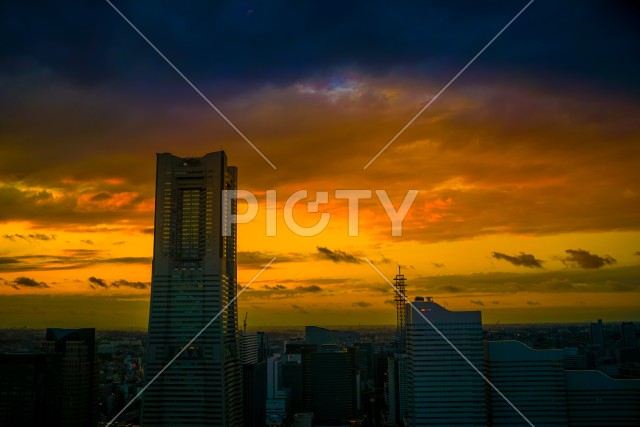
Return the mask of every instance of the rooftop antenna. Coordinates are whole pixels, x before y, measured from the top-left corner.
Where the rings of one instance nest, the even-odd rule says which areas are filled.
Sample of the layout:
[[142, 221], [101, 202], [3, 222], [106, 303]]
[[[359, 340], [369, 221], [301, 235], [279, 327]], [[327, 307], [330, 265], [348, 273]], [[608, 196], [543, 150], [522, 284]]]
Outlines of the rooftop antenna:
[[395, 295], [394, 299], [396, 303], [397, 317], [397, 328], [396, 335], [397, 333], [398, 352], [403, 354], [406, 350], [406, 284], [405, 277], [401, 272], [402, 266], [398, 265], [398, 274], [394, 277], [395, 287]]

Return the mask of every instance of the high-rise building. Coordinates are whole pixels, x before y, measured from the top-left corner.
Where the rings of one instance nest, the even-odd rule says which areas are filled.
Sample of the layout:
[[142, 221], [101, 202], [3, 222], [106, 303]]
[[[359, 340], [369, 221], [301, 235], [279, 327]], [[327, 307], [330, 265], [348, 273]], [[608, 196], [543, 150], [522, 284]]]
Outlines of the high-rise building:
[[[637, 372], [640, 371], [640, 350], [636, 336], [636, 330], [633, 322], [622, 322], [621, 327], [621, 341], [620, 346], [617, 350], [618, 355], [617, 360], [619, 364], [619, 375], [625, 377], [637, 377]], [[635, 370], [636, 375], [633, 374]]]
[[334, 344], [339, 346], [350, 347], [354, 345], [359, 340], [359, 336], [358, 332], [349, 330], [330, 330], [325, 328], [314, 326], [305, 326], [305, 336], [304, 343], [313, 344], [318, 346]]
[[268, 426], [278, 426], [283, 424], [291, 409], [291, 389], [282, 387], [283, 381], [283, 372], [282, 367], [284, 363], [284, 359], [279, 354], [275, 354], [271, 357], [267, 358], [266, 365], [267, 374], [266, 385], [267, 390], [266, 395], [266, 421]]
[[268, 336], [263, 332], [256, 332], [258, 341], [257, 345], [258, 347], [258, 362], [266, 361], [267, 357], [269, 357], [269, 349]]
[[597, 323], [591, 323], [590, 328], [590, 344], [594, 346], [599, 346], [602, 350], [604, 347], [604, 337], [603, 322], [599, 318]]
[[310, 344], [314, 344], [319, 346], [327, 344], [335, 344], [337, 343], [335, 331], [330, 330], [325, 328], [314, 326], [305, 326], [305, 342]]
[[278, 353], [274, 356], [267, 358], [267, 398], [275, 398], [277, 391], [281, 388], [282, 380], [282, 372], [281, 368], [283, 361]]
[[[566, 426], [568, 422], [567, 413], [567, 395], [563, 362], [565, 352], [561, 349], [535, 350], [518, 341], [485, 341], [485, 362], [489, 379], [510, 401], [516, 407], [536, 426]], [[527, 425], [526, 421], [492, 387], [487, 387], [491, 415], [490, 420], [492, 426], [510, 426]]]
[[219, 313], [219, 317], [146, 390], [143, 401], [142, 426], [210, 425], [230, 427], [242, 425], [242, 371], [239, 351], [237, 306], [234, 300], [237, 294], [236, 271], [236, 224], [226, 224], [223, 212], [236, 213], [236, 200], [226, 202], [221, 191], [237, 189], [237, 169], [227, 165], [227, 158], [224, 152], [213, 152], [199, 158], [182, 158], [166, 153], [158, 154], [157, 159], [154, 246], [148, 340], [145, 375], [147, 382], [167, 365], [194, 336]]
[[288, 355], [286, 360], [282, 366], [282, 387], [290, 389], [291, 393], [291, 409], [295, 412], [302, 410], [303, 400], [303, 373], [301, 359], [301, 355]]
[[450, 311], [431, 300], [416, 297], [416, 301], [407, 305], [407, 373], [408, 381], [407, 398], [408, 426], [439, 426], [450, 425], [483, 426], [487, 425], [487, 417], [485, 397], [485, 381], [434, 329], [425, 319], [429, 320], [480, 372], [484, 372], [483, 349], [483, 335], [480, 311]]
[[43, 344], [43, 350], [49, 353], [57, 353], [61, 355], [59, 378], [60, 382], [56, 388], [60, 405], [59, 409], [61, 425], [77, 427], [96, 427], [98, 419], [99, 382], [97, 357], [95, 341], [95, 329], [91, 328], [73, 329], [48, 328], [46, 332], [46, 340]]
[[259, 350], [260, 336], [255, 332], [242, 331], [240, 337], [241, 360], [243, 365], [243, 403], [244, 425], [249, 426], [257, 425], [265, 426], [267, 378], [267, 365], [265, 360], [259, 360], [260, 354]]
[[357, 349], [352, 348], [345, 350], [340, 350], [325, 348], [320, 351], [304, 353], [302, 357], [303, 381], [304, 386], [303, 395], [303, 406], [305, 412], [313, 412], [315, 421], [325, 423], [340, 422], [347, 423], [358, 418], [360, 409], [360, 394]]
[[259, 342], [257, 333], [253, 332], [247, 332], [245, 331], [240, 333], [240, 352], [241, 360], [243, 364], [253, 364], [258, 363], [259, 357], [258, 346]]
[[638, 344], [636, 336], [636, 330], [633, 322], [622, 322], [621, 326], [622, 338], [622, 348], [637, 348]]
[[393, 425], [401, 425], [406, 416], [407, 398], [407, 354], [393, 354], [388, 357], [388, 397], [389, 413], [388, 422]]
[[266, 420], [266, 405], [267, 395], [266, 391], [267, 381], [267, 376], [266, 361], [256, 362], [258, 363], [243, 364], [243, 402], [244, 426], [265, 426]]

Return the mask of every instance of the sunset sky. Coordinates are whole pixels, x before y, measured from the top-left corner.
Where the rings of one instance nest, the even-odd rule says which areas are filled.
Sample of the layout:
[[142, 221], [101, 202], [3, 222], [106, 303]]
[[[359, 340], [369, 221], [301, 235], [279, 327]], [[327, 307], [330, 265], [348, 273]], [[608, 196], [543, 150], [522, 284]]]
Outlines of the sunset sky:
[[[363, 168], [528, 2], [521, 1], [369, 3], [236, 1], [230, 2], [122, 1], [112, 2], [276, 166], [275, 170], [154, 51], [106, 1], [42, 2], [4, 1], [0, 6], [0, 327], [81, 327], [146, 329], [153, 237], [155, 154], [163, 151], [187, 157], [225, 149], [230, 163], [239, 167], [239, 188], [252, 191], [261, 203], [256, 220], [239, 226], [238, 269], [243, 286], [275, 255], [276, 260], [239, 299], [241, 321], [247, 311], [250, 329], [268, 325], [361, 325], [395, 323], [394, 291], [362, 258], [367, 257], [390, 279], [403, 265], [409, 297], [430, 295], [450, 310], [481, 309], [484, 323], [567, 322], [640, 320], [640, 39], [638, 6], [628, 1], [592, 2], [534, 1], [369, 168]], [[288, 197], [297, 190], [328, 191], [330, 202], [319, 209], [332, 215], [329, 227], [314, 238], [298, 236], [285, 228], [282, 208]], [[396, 208], [410, 189], [420, 191], [403, 224], [403, 236], [392, 237], [390, 221], [374, 190], [386, 190]], [[334, 198], [336, 189], [372, 190], [373, 199], [360, 202], [358, 237], [347, 236], [347, 201]], [[265, 236], [265, 191], [277, 190], [278, 235]], [[293, 213], [302, 225], [315, 224], [321, 213], [304, 213], [304, 202]]]

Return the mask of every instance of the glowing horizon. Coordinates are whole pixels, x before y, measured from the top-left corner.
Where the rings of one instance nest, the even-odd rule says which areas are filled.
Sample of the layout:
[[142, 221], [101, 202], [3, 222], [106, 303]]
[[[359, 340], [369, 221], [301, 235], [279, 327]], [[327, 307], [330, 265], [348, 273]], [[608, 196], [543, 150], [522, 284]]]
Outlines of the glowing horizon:
[[[560, 25], [548, 17], [559, 12], [543, 2], [535, 3], [365, 171], [363, 167], [520, 8], [507, 2], [498, 7], [423, 5], [414, 8], [373, 6], [366, 12], [354, 5], [319, 10], [311, 5], [292, 7], [257, 5], [250, 7], [197, 5], [187, 8], [170, 2], [150, 14], [146, 5], [122, 3], [123, 10], [278, 168], [274, 170], [106, 5], [81, 5], [76, 10], [82, 21], [55, 9], [34, 10], [27, 5], [12, 4], [2, 31], [11, 44], [2, 55], [8, 65], [0, 74], [3, 99], [0, 168], [0, 327], [107, 326], [146, 328], [153, 238], [155, 152], [170, 152], [185, 158], [223, 149], [239, 172], [239, 188], [255, 193], [261, 205], [256, 219], [238, 227], [239, 286], [247, 283], [273, 255], [277, 261], [239, 298], [239, 315], [249, 312], [250, 325], [394, 324], [393, 290], [360, 258], [367, 256], [391, 279], [399, 264], [406, 267], [408, 296], [430, 295], [450, 310], [481, 309], [484, 323], [574, 322], [640, 320], [640, 189], [637, 166], [640, 147], [637, 29], [620, 8], [599, 5], [559, 6], [572, 19]], [[282, 214], [287, 197], [299, 190], [330, 192], [351, 189], [372, 190], [373, 198], [360, 201], [358, 237], [347, 236], [348, 202], [333, 198], [315, 214], [297, 207], [293, 215], [302, 224], [314, 224], [323, 211], [332, 214], [329, 226], [316, 237], [300, 237], [286, 228]], [[385, 190], [396, 207], [411, 188], [420, 191], [403, 223], [403, 236], [393, 237], [389, 220], [374, 190]], [[277, 190], [277, 236], [266, 236], [264, 199], [267, 190]], [[603, 31], [591, 31], [595, 21]]]

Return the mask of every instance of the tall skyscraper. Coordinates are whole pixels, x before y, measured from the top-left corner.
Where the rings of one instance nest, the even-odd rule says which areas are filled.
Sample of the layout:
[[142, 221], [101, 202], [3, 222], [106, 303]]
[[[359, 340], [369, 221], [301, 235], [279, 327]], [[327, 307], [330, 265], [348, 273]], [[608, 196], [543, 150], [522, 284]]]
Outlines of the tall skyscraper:
[[445, 336], [455, 345], [480, 372], [484, 371], [483, 354], [483, 335], [480, 311], [450, 311], [427, 298], [416, 297], [416, 301], [407, 305], [407, 400], [408, 426], [443, 426], [448, 425], [487, 426], [487, 417], [485, 395], [485, 381], [434, 329], [420, 314], [424, 315]]
[[223, 190], [235, 190], [237, 186], [237, 169], [227, 165], [227, 158], [224, 152], [213, 152], [199, 158], [180, 158], [168, 153], [157, 154], [157, 163], [154, 244], [148, 344], [147, 348], [145, 377], [148, 382], [212, 319], [220, 312], [224, 311], [174, 363], [146, 390], [143, 400], [142, 425], [146, 427], [188, 425], [229, 427], [242, 425], [242, 372], [237, 335], [238, 322], [236, 302], [232, 300], [237, 295], [236, 272], [236, 224], [230, 225], [231, 233], [225, 233], [223, 211], [236, 213], [236, 201], [232, 199], [231, 206], [224, 206]]

